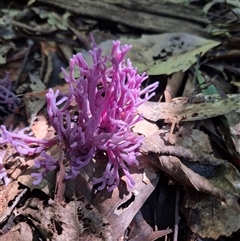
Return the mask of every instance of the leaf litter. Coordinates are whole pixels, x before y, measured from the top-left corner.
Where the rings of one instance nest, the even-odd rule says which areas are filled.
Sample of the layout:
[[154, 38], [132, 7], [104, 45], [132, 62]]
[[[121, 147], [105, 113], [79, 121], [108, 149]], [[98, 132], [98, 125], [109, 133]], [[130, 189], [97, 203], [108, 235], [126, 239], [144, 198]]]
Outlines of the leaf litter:
[[[128, 56], [140, 72], [146, 71], [152, 81], [154, 75], [163, 79], [163, 84], [157, 89], [156, 102], [149, 101], [139, 107], [138, 112], [145, 118], [134, 126], [134, 132], [145, 135], [145, 140], [140, 148], [139, 166], [129, 168], [136, 183], [133, 189], [128, 189], [125, 183], [126, 179], [123, 174], [118, 188], [110, 192], [105, 189], [98, 193], [90, 181], [96, 175], [100, 175], [107, 163], [106, 155], [102, 154], [95, 157], [92, 163], [84, 167], [76, 180], [65, 180], [60, 171], [50, 171], [39, 185], [34, 185], [30, 174], [36, 171], [33, 166], [33, 157], [20, 156], [11, 146], [1, 145], [1, 172], [6, 171], [8, 180], [2, 176], [1, 195], [1, 231], [0, 240], [148, 240], [159, 240], [166, 235], [169, 240], [186, 240], [182, 237], [196, 237], [198, 241], [204, 238], [211, 238], [215, 240], [231, 240], [239, 238], [239, 186], [240, 180], [239, 119], [240, 99], [238, 85], [239, 72], [233, 71], [239, 69], [238, 63], [231, 53], [239, 51], [229, 43], [222, 44], [219, 40], [212, 40], [186, 33], [147, 34], [140, 30], [140, 35], [132, 37], [131, 28], [119, 28], [117, 35], [105, 34], [102, 30], [102, 20], [91, 21], [85, 17], [79, 18], [74, 12], [66, 11], [61, 14], [44, 4], [34, 5], [34, 0], [27, 6], [15, 5], [7, 11], [6, 5], [1, 12], [1, 40], [3, 44], [0, 51], [2, 55], [0, 77], [4, 77], [5, 72], [9, 70], [11, 78], [17, 87], [15, 91], [22, 100], [21, 104], [8, 115], [3, 115], [2, 123], [13, 131], [21, 131], [37, 138], [47, 139], [54, 135], [54, 130], [49, 124], [45, 105], [48, 88], [58, 89], [68, 94], [68, 87], [61, 78], [60, 67], [65, 67], [69, 57], [76, 51], [83, 52], [83, 56], [88, 58], [89, 38], [85, 30], [94, 32], [94, 39], [103, 39], [98, 44], [107, 52], [113, 39], [119, 39], [122, 43], [134, 45]], [[165, 217], [165, 210], [171, 207], [166, 191], [173, 188], [174, 194], [170, 199], [175, 199], [176, 186], [181, 188], [180, 213], [169, 212]], [[203, 10], [211, 18], [214, 10], [212, 6], [218, 5], [216, 12], [227, 7], [231, 9], [234, 5], [226, 6], [227, 2], [211, 1]], [[211, 22], [206, 30], [216, 35], [216, 27], [220, 37], [226, 30], [232, 33], [230, 22], [223, 28]], [[15, 40], [28, 35], [34, 42], [25, 65], [22, 61], [27, 52], [27, 41], [20, 43]], [[46, 150], [60, 160], [63, 153], [58, 151], [58, 146]], [[154, 204], [162, 199], [168, 200], [162, 207]], [[182, 225], [174, 224], [174, 215], [181, 219]], [[217, 66], [225, 66], [214, 77]], [[227, 65], [227, 56], [232, 56], [232, 63]], [[111, 25], [107, 25], [107, 29], [113, 30]], [[98, 27], [100, 31], [92, 31]], [[228, 14], [226, 18], [233, 17]]]

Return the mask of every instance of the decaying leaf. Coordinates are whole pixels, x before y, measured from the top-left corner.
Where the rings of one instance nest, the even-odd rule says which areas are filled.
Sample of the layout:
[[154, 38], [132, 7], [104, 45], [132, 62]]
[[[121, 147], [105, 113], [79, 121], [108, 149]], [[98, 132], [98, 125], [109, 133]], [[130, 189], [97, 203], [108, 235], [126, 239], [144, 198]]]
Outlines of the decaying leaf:
[[167, 122], [172, 122], [173, 118], [178, 121], [193, 121], [206, 119], [214, 117], [221, 115], [224, 115], [233, 111], [240, 109], [240, 95], [236, 94], [231, 95], [226, 95], [229, 97], [221, 100], [215, 100], [215, 95], [211, 96], [205, 96], [205, 103], [196, 103], [192, 104], [188, 103], [167, 103], [147, 102], [143, 104], [138, 108], [138, 112], [143, 115], [143, 117], [152, 121], [156, 121], [162, 119], [163, 119]]
[[[240, 154], [240, 112], [239, 111], [233, 112], [232, 112], [224, 116], [228, 119], [227, 120], [229, 127], [231, 135], [236, 151]], [[239, 100], [240, 102], [240, 99]]]
[[33, 93], [34, 92], [40, 92], [45, 90], [46, 88], [45, 86], [38, 76], [36, 75], [29, 74], [30, 82], [31, 82], [30, 87]]
[[[1, 45], [0, 50], [0, 65], [6, 64], [7, 60], [7, 54], [10, 50], [15, 48], [15, 44], [12, 42], [8, 42], [10, 43], [3, 45], [5, 46]], [[1, 24], [1, 20], [0, 18], [0, 22]]]
[[240, 228], [240, 210], [234, 206], [230, 206], [226, 203], [212, 196], [197, 192], [193, 190], [188, 190], [186, 199], [185, 204], [183, 210], [187, 219], [188, 224], [193, 232], [198, 234], [204, 238], [212, 238], [216, 240], [221, 236], [229, 236]]
[[[134, 66], [136, 66], [140, 72], [147, 71], [148, 75], [173, 74], [171, 73], [182, 71], [186, 71], [190, 66], [196, 62], [196, 55], [205, 53], [212, 48], [220, 44], [220, 42], [205, 39], [195, 36], [189, 34], [181, 33], [175, 33], [173, 34], [145, 35], [144, 35], [139, 39], [123, 38], [118, 39], [124, 44], [129, 44], [133, 46], [131, 51], [128, 54], [128, 56], [131, 60]], [[108, 47], [110, 49], [111, 41], [109, 40], [100, 44], [104, 51], [108, 51]]]
[[[207, 135], [202, 131], [200, 131], [196, 129], [190, 128], [190, 125], [185, 125], [187, 126], [182, 126], [175, 134], [175, 146], [178, 147], [182, 147], [190, 149], [194, 152], [210, 154], [214, 153], [213, 152], [211, 145], [210, 146], [209, 136]], [[201, 160], [198, 161], [201, 163]]]
[[48, 239], [51, 237], [51, 240], [57, 241], [64, 240], [68, 241], [73, 240], [78, 240], [80, 232], [83, 232], [83, 226], [79, 223], [77, 215], [77, 210], [76, 203], [72, 201], [63, 207], [56, 203], [51, 200], [49, 200], [48, 206], [45, 206], [43, 202], [37, 198], [32, 198], [27, 201], [24, 207], [20, 208], [16, 213], [16, 215], [19, 214], [24, 215], [27, 219], [31, 221], [33, 225], [42, 235], [44, 237]]
[[[128, 42], [134, 45], [132, 53], [138, 53], [138, 59], [134, 58], [137, 55], [129, 56], [135, 65], [141, 70], [146, 70], [149, 75], [170, 74], [180, 71], [186, 71], [190, 66], [196, 62], [196, 55], [200, 54], [205, 54], [209, 50], [214, 47], [220, 44], [219, 42], [208, 40], [191, 35], [182, 33], [177, 34], [165, 34], [156, 36], [142, 36], [142, 39], [138, 42], [130, 41]], [[141, 59], [143, 60], [141, 65], [139, 67], [139, 61]], [[141, 51], [142, 48], [146, 51]], [[124, 42], [124, 39], [121, 40]]]
[[50, 205], [45, 206], [42, 201], [37, 198], [32, 198], [28, 200], [24, 207], [20, 208], [16, 213], [16, 215], [22, 214], [31, 221], [36, 229], [46, 238], [51, 238], [51, 240], [64, 240], [68, 241], [73, 240], [77, 240], [81, 239], [82, 235], [86, 238], [87, 236], [91, 240], [100, 240], [109, 241], [113, 240], [110, 225], [108, 221], [94, 206], [89, 203], [82, 197], [77, 201], [72, 201], [62, 207], [62, 206], [49, 199], [48, 204]]
[[[221, 3], [225, 3], [225, 1], [223, 0], [213, 0], [211, 1], [204, 6], [203, 11], [203, 12], [207, 14], [210, 9], [213, 5]], [[227, 2], [229, 5], [229, 6], [231, 5], [235, 7], [238, 7], [239, 9], [239, 1], [235, 0], [227, 0]]]
[[[139, 39], [123, 38], [119, 38], [122, 44], [127, 44], [133, 46], [131, 50], [127, 56], [130, 58], [133, 65], [137, 67], [139, 72], [147, 71], [148, 75], [156, 75], [167, 74], [169, 75], [175, 72], [185, 71], [192, 65], [196, 62], [196, 55], [201, 54], [205, 54], [209, 50], [214, 47], [220, 44], [220, 42], [205, 39], [195, 36], [189, 34], [181, 33], [174, 34], [145, 35], [144, 35]], [[108, 40], [98, 45], [103, 49], [104, 54], [109, 52], [112, 44], [112, 40]], [[91, 60], [90, 56], [87, 52], [83, 52], [84, 57], [90, 64]]]
[[100, 238], [105, 241], [110, 241], [115, 240], [112, 235], [112, 231], [111, 226], [109, 222], [105, 216], [100, 212], [91, 204], [84, 198], [82, 196], [77, 202], [78, 210], [77, 208], [78, 215], [80, 219], [85, 225], [84, 225], [87, 230], [88, 228], [87, 232], [90, 236], [94, 234], [96, 236]]

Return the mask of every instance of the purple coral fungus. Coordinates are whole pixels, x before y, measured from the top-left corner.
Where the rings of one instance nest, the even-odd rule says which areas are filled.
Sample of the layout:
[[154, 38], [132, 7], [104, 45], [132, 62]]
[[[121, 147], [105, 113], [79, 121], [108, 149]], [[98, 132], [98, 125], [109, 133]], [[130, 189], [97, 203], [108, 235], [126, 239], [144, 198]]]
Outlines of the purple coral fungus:
[[[139, 154], [137, 150], [143, 140], [144, 137], [132, 132], [132, 128], [141, 118], [137, 112], [138, 106], [150, 99], [159, 83], [155, 83], [141, 90], [142, 82], [148, 78], [145, 73], [141, 75], [137, 73], [137, 69], [133, 67], [131, 61], [126, 58], [126, 53], [130, 50], [131, 46], [127, 45], [121, 45], [119, 41], [113, 41], [112, 50], [110, 56], [102, 56], [102, 49], [98, 47], [94, 44], [93, 50], [88, 51], [92, 59], [92, 64], [89, 65], [84, 59], [81, 53], [74, 55], [70, 60], [70, 71], [69, 75], [64, 69], [62, 69], [65, 79], [69, 86], [69, 93], [65, 95], [56, 90], [55, 94], [51, 88], [46, 95], [47, 103], [47, 110], [50, 123], [55, 128], [57, 141], [63, 144], [69, 163], [70, 171], [66, 174], [66, 178], [75, 178], [83, 167], [87, 165], [100, 151], [104, 151], [108, 157], [108, 162], [102, 177], [93, 179], [93, 184], [98, 184], [98, 190], [102, 190], [106, 185], [111, 192], [118, 185], [120, 180], [119, 172], [120, 168], [126, 176], [127, 183], [130, 188], [134, 186], [134, 181], [129, 172], [128, 166], [139, 164], [135, 157]], [[36, 159], [36, 167], [43, 167], [45, 170], [42, 175], [58, 166], [53, 158], [42, 152], [43, 159]], [[21, 147], [22, 143], [7, 137], [17, 150]], [[44, 141], [37, 151], [44, 148], [46, 144]], [[41, 176], [37, 175], [38, 181], [37, 182], [41, 181]], [[25, 148], [26, 152], [32, 152], [32, 150]], [[30, 141], [34, 141], [26, 138], [23, 142]], [[6, 130], [2, 128], [6, 135]]]
[[4, 113], [6, 113], [13, 112], [19, 104], [20, 103], [20, 99], [12, 92], [12, 83], [9, 77], [9, 72], [6, 72], [6, 74], [4, 78], [2, 79], [0, 79], [0, 111]]

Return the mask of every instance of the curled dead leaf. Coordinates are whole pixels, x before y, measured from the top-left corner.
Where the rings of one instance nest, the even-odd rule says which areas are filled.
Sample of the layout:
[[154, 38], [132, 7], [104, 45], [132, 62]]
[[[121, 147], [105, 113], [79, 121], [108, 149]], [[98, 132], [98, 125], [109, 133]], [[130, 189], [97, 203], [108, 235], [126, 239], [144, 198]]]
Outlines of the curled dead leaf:
[[226, 203], [212, 196], [197, 192], [193, 190], [188, 189], [186, 198], [184, 208], [182, 209], [187, 219], [188, 224], [193, 232], [198, 234], [204, 238], [211, 238], [217, 240], [221, 236], [225, 236], [229, 237], [233, 232], [237, 231], [240, 227], [240, 210], [234, 206], [230, 206]]
[[163, 119], [167, 122], [171, 122], [173, 118], [183, 122], [186, 121], [194, 121], [206, 119], [226, 114], [236, 110], [240, 109], [240, 105], [239, 98], [240, 100], [240, 95], [236, 94], [228, 95], [228, 98], [223, 99], [219, 100], [213, 96], [205, 97], [206, 103], [197, 103], [193, 104], [187, 103], [167, 103], [147, 102], [138, 107], [138, 112], [145, 118], [152, 121], [156, 121], [162, 119]]
[[[146, 138], [141, 148], [142, 151], [146, 153], [155, 153], [155, 155], [152, 154], [148, 155], [150, 162], [179, 182], [184, 186], [195, 188], [196, 190], [210, 194], [229, 204], [234, 203], [238, 200], [240, 191], [240, 174], [236, 168], [233, 165], [226, 161], [215, 157], [210, 153], [208, 153], [208, 148], [205, 148], [205, 145], [201, 147], [197, 141], [194, 141], [194, 135], [191, 136], [189, 132], [183, 130], [181, 133], [181, 141], [177, 141], [176, 146], [167, 145], [164, 139], [167, 133], [160, 130], [150, 137]], [[189, 146], [189, 142], [191, 139], [191, 146]], [[184, 138], [189, 139], [185, 142]], [[193, 134], [196, 130], [192, 130]]]

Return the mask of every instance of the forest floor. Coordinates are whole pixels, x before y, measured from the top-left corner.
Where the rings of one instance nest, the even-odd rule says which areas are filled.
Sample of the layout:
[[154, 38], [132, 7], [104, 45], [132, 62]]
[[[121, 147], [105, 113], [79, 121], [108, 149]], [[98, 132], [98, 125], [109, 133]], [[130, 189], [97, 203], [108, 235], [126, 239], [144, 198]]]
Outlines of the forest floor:
[[[33, 240], [102, 240], [151, 241], [155, 240], [176, 241], [240, 241], [240, 60], [240, 4], [238, 0], [173, 1], [135, 0], [112, 1], [74, 0], [69, 1], [57, 0], [14, 0], [0, 2], [0, 215], [0, 240], [28, 241]], [[132, 75], [135, 82], [144, 71], [149, 77], [140, 86], [132, 88], [129, 75], [124, 76], [124, 81], [115, 85], [119, 77], [130, 65], [117, 58], [128, 44], [132, 46], [126, 55], [139, 74]], [[155, 95], [140, 105], [134, 106], [143, 96], [143, 88], [156, 85]], [[106, 66], [95, 60], [91, 61], [91, 55], [96, 49], [109, 58]], [[88, 113], [94, 103], [97, 110], [111, 109], [95, 123], [95, 112]], [[84, 158], [74, 163], [72, 151], [77, 146], [78, 152], [90, 158], [87, 162]], [[123, 129], [132, 114], [141, 116], [141, 120]], [[115, 130], [103, 124], [106, 118], [112, 123], [115, 110], [122, 112], [115, 115]], [[99, 76], [97, 70], [102, 67], [107, 77], [107, 85]], [[73, 67], [73, 55], [81, 53], [86, 62], [77, 59]], [[72, 179], [64, 178], [74, 169], [78, 175]], [[122, 45], [122, 49], [112, 50], [118, 39]], [[115, 100], [115, 106], [105, 100], [109, 94]], [[77, 68], [87, 66], [88, 71], [83, 75]], [[91, 92], [93, 77], [100, 78]], [[69, 141], [75, 133], [80, 134], [76, 142]], [[70, 95], [73, 91], [81, 96], [82, 100]], [[87, 132], [85, 128], [92, 133], [86, 145]], [[109, 139], [98, 139], [106, 134]], [[93, 183], [100, 176], [102, 181]], [[96, 59], [102, 60], [96, 51]], [[93, 146], [97, 139], [101, 144]], [[73, 129], [77, 122], [79, 129]], [[75, 77], [79, 82], [71, 82]], [[54, 108], [53, 100], [58, 103]], [[79, 81], [86, 81], [86, 86]], [[97, 125], [96, 130], [90, 127]], [[90, 72], [92, 77], [87, 77]]]

